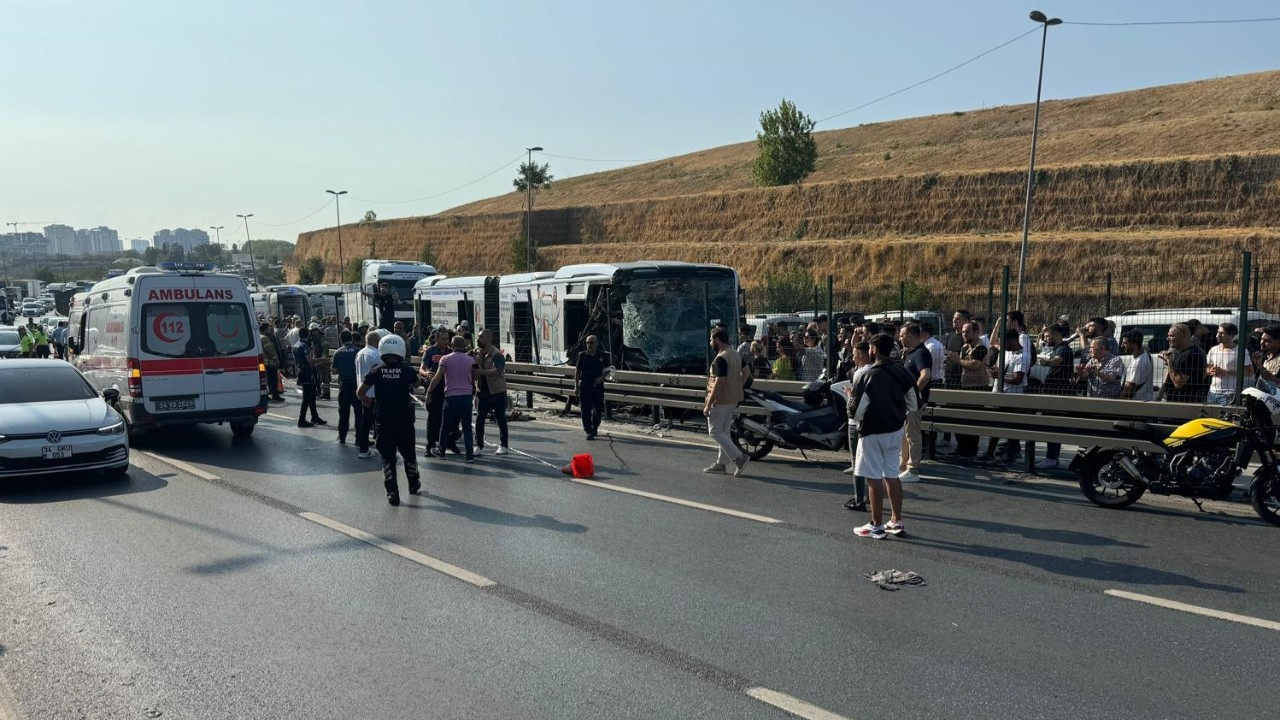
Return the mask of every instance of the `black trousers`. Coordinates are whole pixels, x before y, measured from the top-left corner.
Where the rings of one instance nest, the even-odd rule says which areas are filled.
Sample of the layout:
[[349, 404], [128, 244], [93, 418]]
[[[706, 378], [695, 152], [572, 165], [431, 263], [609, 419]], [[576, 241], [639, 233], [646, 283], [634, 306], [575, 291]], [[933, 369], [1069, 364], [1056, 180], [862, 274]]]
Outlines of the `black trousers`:
[[358, 416], [356, 424], [356, 439], [357, 447], [360, 452], [368, 452], [369, 448], [369, 435], [373, 425], [375, 415], [373, 407], [366, 407], [362, 404], [357, 404], [356, 409]]
[[581, 412], [582, 424], [585, 432], [590, 435], [596, 435], [604, 410], [604, 389], [602, 385], [584, 384], [579, 397]]
[[359, 433], [363, 418], [362, 407], [356, 395], [357, 387], [354, 383], [342, 382], [339, 389], [338, 400], [338, 410], [339, 414], [337, 425], [340, 440], [345, 440], [350, 427], [349, 420], [350, 415], [354, 412], [356, 432]]
[[475, 425], [475, 447], [482, 447], [485, 428], [486, 418], [489, 411], [494, 411], [495, 420], [499, 430], [500, 442], [501, 447], [508, 447], [508, 425], [506, 412], [507, 398], [505, 392], [494, 395], [478, 394], [477, 415]]
[[272, 400], [282, 399], [279, 389], [279, 367], [274, 365], [266, 365], [266, 371], [269, 395]]
[[427, 445], [429, 449], [435, 447], [440, 436], [440, 431], [443, 420], [444, 410], [444, 386], [442, 382], [430, 396], [427, 403]]
[[317, 390], [317, 386], [313, 383], [309, 383], [300, 386], [303, 391], [303, 400], [300, 407], [299, 416], [299, 422], [306, 421], [308, 410], [313, 421], [318, 420], [319, 416], [316, 408]]
[[415, 491], [420, 484], [420, 475], [416, 460], [415, 435], [414, 425], [411, 420], [406, 423], [394, 424], [380, 423], [377, 444], [377, 448], [381, 458], [384, 475], [384, 487], [388, 493], [399, 493], [397, 476], [396, 457], [398, 452], [403, 459], [407, 479], [410, 491]]

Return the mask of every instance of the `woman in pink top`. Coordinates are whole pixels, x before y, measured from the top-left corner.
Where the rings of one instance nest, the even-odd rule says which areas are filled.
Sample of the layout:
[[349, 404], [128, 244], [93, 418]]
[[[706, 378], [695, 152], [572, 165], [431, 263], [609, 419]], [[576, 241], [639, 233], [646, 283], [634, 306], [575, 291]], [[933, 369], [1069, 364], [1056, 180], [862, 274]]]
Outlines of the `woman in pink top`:
[[470, 421], [472, 409], [472, 397], [478, 372], [475, 360], [468, 352], [465, 339], [458, 336], [453, 338], [450, 346], [453, 351], [439, 360], [439, 371], [434, 374], [427, 392], [428, 398], [439, 383], [444, 382], [444, 414], [438, 446], [432, 452], [438, 457], [444, 457], [444, 448], [457, 425], [461, 422], [467, 463], [473, 462], [474, 456], [473, 434]]

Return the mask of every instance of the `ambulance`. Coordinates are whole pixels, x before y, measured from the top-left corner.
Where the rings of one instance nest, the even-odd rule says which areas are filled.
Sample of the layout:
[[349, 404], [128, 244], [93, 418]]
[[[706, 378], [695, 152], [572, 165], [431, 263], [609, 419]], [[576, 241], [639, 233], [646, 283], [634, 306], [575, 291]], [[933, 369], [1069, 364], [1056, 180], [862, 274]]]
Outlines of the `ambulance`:
[[99, 391], [114, 389], [119, 393], [117, 408], [132, 434], [159, 427], [205, 423], [229, 424], [235, 438], [251, 436], [259, 416], [266, 412], [268, 395], [266, 372], [249, 292], [240, 276], [217, 273], [215, 266], [199, 263], [161, 263], [155, 267], [137, 267], [118, 277], [97, 282], [83, 298], [76, 340], [80, 350], [73, 362]]

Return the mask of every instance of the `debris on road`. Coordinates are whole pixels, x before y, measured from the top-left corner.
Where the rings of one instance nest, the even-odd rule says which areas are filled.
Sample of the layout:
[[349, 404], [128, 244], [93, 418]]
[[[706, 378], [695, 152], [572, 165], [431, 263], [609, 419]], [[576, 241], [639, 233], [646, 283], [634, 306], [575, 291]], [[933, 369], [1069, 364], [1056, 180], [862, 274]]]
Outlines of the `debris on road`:
[[912, 571], [902, 571], [895, 569], [887, 569], [865, 575], [866, 579], [876, 584], [881, 590], [896, 591], [903, 586], [923, 586], [927, 584], [923, 577]]

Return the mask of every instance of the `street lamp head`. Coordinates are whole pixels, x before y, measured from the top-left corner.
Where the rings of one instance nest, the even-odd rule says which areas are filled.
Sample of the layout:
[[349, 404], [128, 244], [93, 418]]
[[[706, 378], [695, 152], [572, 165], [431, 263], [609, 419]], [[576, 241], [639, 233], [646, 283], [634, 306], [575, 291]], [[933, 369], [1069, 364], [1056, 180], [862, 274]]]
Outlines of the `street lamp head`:
[[1046, 23], [1047, 26], [1053, 26], [1057, 25], [1062, 24], [1063, 21], [1059, 18], [1050, 18]]
[[248, 214], [237, 214], [237, 217], [244, 219], [245, 219], [255, 216], [253, 215], [255, 214], [252, 213]]
[[1029, 16], [1032, 21], [1045, 24], [1047, 26], [1052, 26], [1061, 24], [1063, 21], [1059, 18], [1050, 18], [1040, 11], [1034, 10], [1030, 12]]
[[539, 146], [534, 146], [536, 147], [527, 148], [527, 151], [531, 152], [535, 151], [539, 151], [539, 152], [543, 151], [543, 148]]
[[345, 190], [341, 191], [326, 190], [327, 193], [332, 194], [336, 196], [347, 194], [348, 191]]

